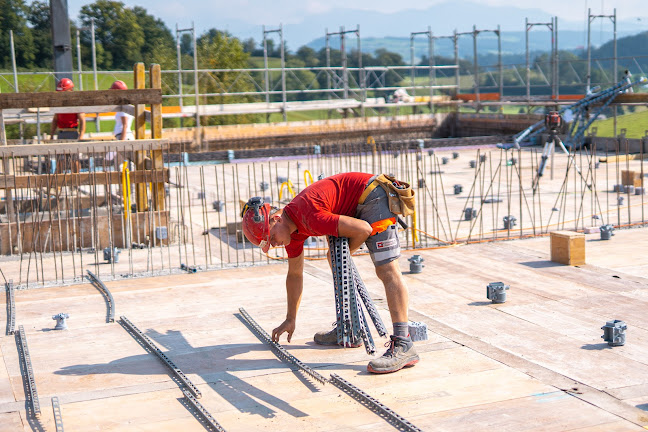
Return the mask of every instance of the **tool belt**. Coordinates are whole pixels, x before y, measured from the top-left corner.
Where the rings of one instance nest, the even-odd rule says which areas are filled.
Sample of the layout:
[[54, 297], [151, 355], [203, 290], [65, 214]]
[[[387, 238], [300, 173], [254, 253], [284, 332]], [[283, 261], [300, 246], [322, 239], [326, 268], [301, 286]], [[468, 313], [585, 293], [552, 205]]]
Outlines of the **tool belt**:
[[385, 191], [388, 197], [390, 212], [397, 214], [407, 217], [415, 212], [415, 203], [414, 192], [408, 183], [397, 180], [393, 177], [384, 174], [380, 174], [368, 185], [359, 199], [359, 204], [363, 204], [368, 195], [378, 186], [382, 187]]

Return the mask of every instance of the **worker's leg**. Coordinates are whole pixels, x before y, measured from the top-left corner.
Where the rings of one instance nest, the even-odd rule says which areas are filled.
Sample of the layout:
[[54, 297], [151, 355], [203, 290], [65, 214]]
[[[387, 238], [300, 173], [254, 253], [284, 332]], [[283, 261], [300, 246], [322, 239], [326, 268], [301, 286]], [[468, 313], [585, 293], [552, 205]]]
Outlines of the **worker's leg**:
[[409, 334], [408, 327], [408, 308], [409, 300], [408, 289], [400, 271], [398, 260], [400, 256], [400, 246], [397, 226], [394, 219], [395, 215], [390, 212], [385, 192], [380, 188], [376, 188], [367, 198], [373, 198], [372, 194], [378, 195], [373, 199], [365, 202], [364, 206], [359, 206], [358, 216], [370, 223], [378, 231], [365, 241], [376, 269], [376, 274], [383, 283], [393, 326], [393, 333], [390, 337], [389, 347], [382, 357], [372, 360], [367, 367], [368, 371], [374, 373], [390, 373], [415, 364], [420, 360]]
[[395, 372], [405, 367], [412, 366], [420, 360], [409, 334], [408, 325], [408, 306], [409, 302], [408, 289], [400, 271], [397, 257], [386, 263], [376, 266], [376, 274], [383, 283], [393, 326], [393, 333], [390, 337], [389, 347], [382, 357], [370, 361], [367, 367], [368, 371], [374, 373], [388, 373]]
[[376, 267], [376, 273], [378, 277], [382, 282], [384, 286], [388, 305], [391, 318], [393, 323], [408, 322], [408, 308], [409, 300], [408, 289], [398, 265], [398, 259]]

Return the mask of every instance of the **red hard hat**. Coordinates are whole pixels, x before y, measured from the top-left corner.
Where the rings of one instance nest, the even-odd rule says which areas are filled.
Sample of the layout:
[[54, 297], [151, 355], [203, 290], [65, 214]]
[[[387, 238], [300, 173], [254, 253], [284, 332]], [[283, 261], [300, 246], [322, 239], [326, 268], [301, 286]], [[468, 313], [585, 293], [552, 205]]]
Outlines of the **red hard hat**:
[[68, 91], [73, 89], [74, 88], [74, 84], [72, 80], [68, 78], [62, 78], [58, 83], [56, 89], [56, 91]]
[[114, 81], [110, 88], [111, 89], [125, 90], [128, 89], [127, 85], [122, 81], [120, 80]]
[[253, 244], [260, 247], [266, 254], [270, 248], [269, 235], [269, 228], [270, 214], [273, 207], [269, 204], [264, 202], [261, 197], [253, 197], [247, 202], [242, 211], [242, 230], [247, 239]]

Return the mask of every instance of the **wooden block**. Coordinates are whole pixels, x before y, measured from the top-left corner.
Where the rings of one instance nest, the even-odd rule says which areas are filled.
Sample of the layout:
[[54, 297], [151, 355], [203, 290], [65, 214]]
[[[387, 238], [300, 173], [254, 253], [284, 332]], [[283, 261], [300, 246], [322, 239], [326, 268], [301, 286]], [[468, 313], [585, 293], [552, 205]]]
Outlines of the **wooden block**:
[[571, 231], [556, 231], [550, 233], [551, 253], [551, 261], [567, 265], [585, 265], [585, 234]]
[[631, 185], [635, 187], [642, 187], [643, 185], [642, 177], [640, 172], [633, 171], [629, 170], [621, 170], [622, 178], [622, 185]]

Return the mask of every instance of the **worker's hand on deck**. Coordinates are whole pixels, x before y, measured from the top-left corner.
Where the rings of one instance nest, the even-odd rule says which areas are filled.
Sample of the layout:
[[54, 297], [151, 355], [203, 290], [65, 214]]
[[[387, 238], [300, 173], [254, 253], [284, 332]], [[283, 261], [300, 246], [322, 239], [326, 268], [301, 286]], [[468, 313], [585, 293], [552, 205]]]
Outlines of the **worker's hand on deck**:
[[295, 320], [290, 319], [286, 319], [283, 323], [272, 331], [272, 341], [278, 343], [281, 335], [284, 333], [287, 333], [287, 342], [290, 343], [291, 341], [292, 335], [295, 330], [296, 325]]

